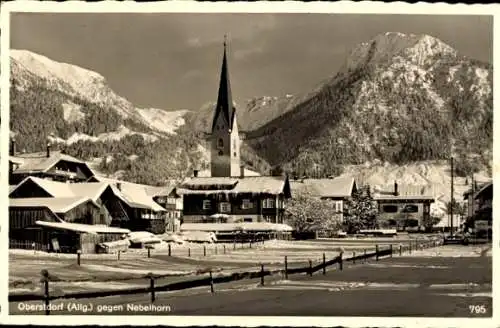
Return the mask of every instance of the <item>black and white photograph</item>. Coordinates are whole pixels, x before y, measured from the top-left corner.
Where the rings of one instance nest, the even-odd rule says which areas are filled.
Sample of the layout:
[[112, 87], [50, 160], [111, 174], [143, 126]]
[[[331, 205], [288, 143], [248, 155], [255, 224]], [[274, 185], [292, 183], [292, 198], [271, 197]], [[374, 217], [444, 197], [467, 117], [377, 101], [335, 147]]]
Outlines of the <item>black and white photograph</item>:
[[[8, 229], [1, 229], [8, 243], [8, 307], [9, 318], [35, 315], [148, 316], [160, 319], [165, 316], [302, 317], [483, 318], [493, 317], [493, 168], [493, 98], [494, 6], [459, 14], [457, 10], [413, 13], [408, 3], [406, 13], [328, 12], [287, 11], [284, 3], [281, 11], [189, 12], [169, 11], [56, 11], [18, 10], [5, 4], [2, 19], [2, 66], [2, 101], [8, 101], [8, 109], [2, 108], [2, 138], [8, 138], [8, 188]], [[294, 318], [280, 324], [295, 325]]]

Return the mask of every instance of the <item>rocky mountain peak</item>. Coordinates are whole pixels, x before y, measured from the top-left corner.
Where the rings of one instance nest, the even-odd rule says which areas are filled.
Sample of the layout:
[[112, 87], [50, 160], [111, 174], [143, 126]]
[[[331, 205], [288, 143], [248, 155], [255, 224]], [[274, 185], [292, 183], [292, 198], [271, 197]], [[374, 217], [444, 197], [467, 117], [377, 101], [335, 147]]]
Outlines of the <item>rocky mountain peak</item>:
[[347, 71], [352, 70], [363, 64], [384, 64], [396, 58], [402, 58], [416, 65], [420, 66], [432, 63], [435, 58], [450, 56], [457, 56], [456, 50], [437, 38], [428, 35], [406, 34], [398, 32], [387, 32], [376, 36], [368, 42], [363, 42], [354, 48], [350, 53], [342, 71]]

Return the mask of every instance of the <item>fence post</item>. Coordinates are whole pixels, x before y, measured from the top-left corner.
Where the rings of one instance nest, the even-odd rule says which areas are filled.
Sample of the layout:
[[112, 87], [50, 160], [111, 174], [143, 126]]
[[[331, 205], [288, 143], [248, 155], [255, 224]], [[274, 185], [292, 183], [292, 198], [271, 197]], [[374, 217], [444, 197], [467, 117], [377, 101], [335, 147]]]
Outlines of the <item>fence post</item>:
[[323, 275], [327, 274], [326, 273], [326, 257], [324, 252], [323, 254]]
[[210, 275], [210, 283], [211, 293], [214, 293], [214, 286], [212, 273], [211, 269], [209, 273]]
[[339, 265], [339, 270], [341, 270], [342, 272], [343, 268], [343, 252], [341, 251], [338, 257], [339, 261], [338, 263]]
[[49, 289], [49, 275], [48, 271], [44, 269], [41, 272], [42, 277], [40, 281], [44, 284], [44, 291], [45, 311], [45, 315], [49, 315], [50, 314], [50, 310]]
[[217, 255], [218, 254], [217, 245], [215, 247], [215, 255]]
[[353, 250], [353, 258], [352, 261], [354, 265], [355, 263], [355, 258], [356, 254]]
[[376, 261], [380, 260], [379, 259], [379, 247], [377, 243], [376, 248]]
[[366, 263], [367, 259], [366, 254], [367, 256], [366, 249], [364, 249], [364, 256], [363, 263]]
[[309, 276], [312, 276], [312, 262], [313, 261], [309, 260]]
[[120, 260], [121, 250], [118, 250], [117, 257], [118, 262]]
[[400, 243], [399, 248], [399, 255], [402, 256], [402, 246]]
[[264, 266], [265, 265], [261, 264], [261, 284], [263, 287], [264, 283]]
[[226, 246], [224, 243], [223, 248], [223, 253], [226, 254]]
[[36, 245], [34, 241], [32, 244], [32, 248], [35, 255], [36, 253]]
[[170, 258], [171, 254], [171, 245], [169, 242], [168, 247], [168, 255]]
[[409, 247], [409, 252], [411, 255], [412, 249], [412, 244], [410, 240]]
[[203, 249], [203, 256], [206, 256], [206, 247], [204, 244]]
[[392, 259], [393, 255], [393, 246], [391, 243], [390, 248], [390, 256]]
[[152, 257], [151, 256], [151, 251], [150, 253], [151, 249], [149, 246], [147, 249], [148, 258]]
[[250, 240], [249, 243], [249, 248], [252, 248], [252, 240]]
[[150, 283], [151, 299], [151, 303], [154, 303], [155, 301], [155, 290], [154, 281], [154, 277], [152, 272], [151, 272], [146, 276], [150, 279]]
[[285, 280], [288, 280], [288, 267], [287, 256], [285, 256], [285, 265], [284, 263], [285, 267]]
[[188, 257], [191, 257], [191, 252], [189, 246], [188, 249]]
[[81, 250], [77, 250], [77, 263], [79, 267], [81, 264]]
[[233, 242], [233, 250], [236, 250], [236, 239], [234, 239]]

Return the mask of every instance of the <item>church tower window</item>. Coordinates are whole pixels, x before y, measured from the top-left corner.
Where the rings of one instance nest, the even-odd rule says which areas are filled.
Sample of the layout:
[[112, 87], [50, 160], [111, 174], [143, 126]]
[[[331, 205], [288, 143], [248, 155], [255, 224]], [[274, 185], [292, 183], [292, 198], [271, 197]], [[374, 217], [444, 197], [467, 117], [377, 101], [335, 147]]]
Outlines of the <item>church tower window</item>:
[[223, 140], [224, 139], [220, 138], [218, 140], [218, 147], [221, 148], [224, 146]]

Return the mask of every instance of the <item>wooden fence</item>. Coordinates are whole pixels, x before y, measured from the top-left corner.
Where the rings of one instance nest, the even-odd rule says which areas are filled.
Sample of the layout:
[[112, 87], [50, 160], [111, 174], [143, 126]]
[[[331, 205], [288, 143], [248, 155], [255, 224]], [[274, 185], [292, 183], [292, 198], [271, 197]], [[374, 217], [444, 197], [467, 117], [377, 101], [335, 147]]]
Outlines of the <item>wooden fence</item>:
[[[172, 283], [159, 286], [155, 286], [155, 276], [150, 273], [143, 277], [149, 282], [145, 287], [117, 290], [82, 292], [77, 292], [54, 296], [49, 294], [49, 284], [51, 280], [50, 273], [46, 270], [41, 270], [41, 282], [43, 285], [43, 294], [15, 294], [9, 295], [9, 302], [43, 301], [46, 306], [45, 314], [50, 314], [49, 305], [51, 300], [62, 299], [81, 299], [138, 294], [151, 294], [151, 302], [155, 302], [155, 293], [160, 292], [174, 291], [206, 286], [210, 286], [211, 293], [215, 293], [214, 285], [248, 279], [255, 279], [260, 278], [260, 284], [265, 285], [265, 276], [280, 275], [288, 280], [288, 275], [304, 273], [310, 276], [321, 270], [324, 276], [327, 268], [336, 265], [338, 270], [343, 270], [344, 263], [364, 263], [369, 259], [373, 258], [377, 261], [382, 257], [391, 257], [395, 254], [400, 256], [404, 253], [439, 246], [444, 243], [440, 240], [432, 240], [428, 241], [418, 241], [404, 245], [399, 244], [396, 248], [392, 244], [383, 249], [377, 245], [374, 252], [368, 252], [365, 250], [359, 254], [354, 253], [348, 258], [344, 252], [330, 260], [326, 259], [325, 252], [320, 263], [315, 264], [309, 259], [309, 265], [303, 267], [289, 268], [288, 263], [287, 256], [284, 257], [283, 269], [266, 270], [262, 263], [257, 271], [239, 272], [213, 278], [212, 271], [209, 272], [209, 277]], [[78, 258], [78, 263], [80, 263], [80, 254], [77, 254]]]

